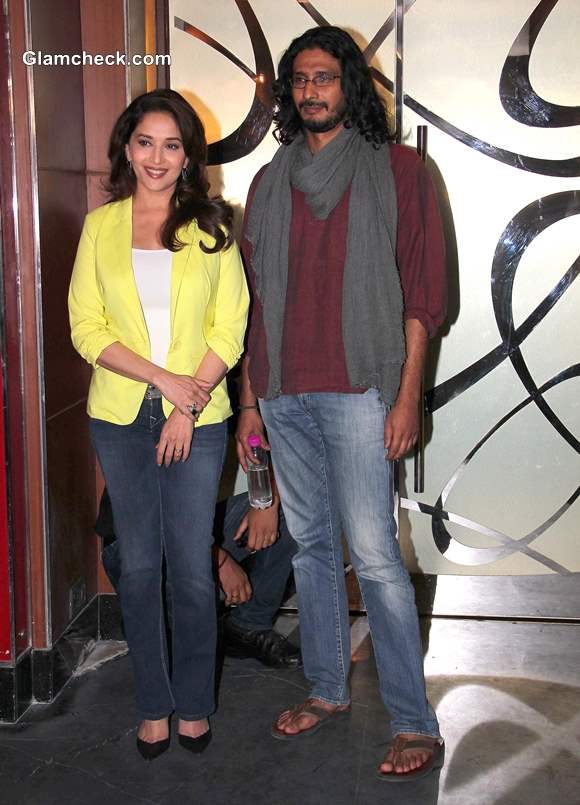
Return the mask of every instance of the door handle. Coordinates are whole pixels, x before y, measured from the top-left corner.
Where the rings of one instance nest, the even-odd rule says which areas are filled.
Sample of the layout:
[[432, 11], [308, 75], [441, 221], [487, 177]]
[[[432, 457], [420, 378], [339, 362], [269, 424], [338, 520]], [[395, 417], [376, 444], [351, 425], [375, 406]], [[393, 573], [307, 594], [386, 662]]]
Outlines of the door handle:
[[[418, 436], [414, 451], [414, 493], [424, 493], [424, 459], [425, 437], [425, 405], [424, 380], [422, 376], [421, 381], [419, 411], [419, 419]], [[419, 125], [417, 128], [417, 152], [423, 161], [426, 162], [427, 154], [427, 144], [428, 134], [426, 125]]]

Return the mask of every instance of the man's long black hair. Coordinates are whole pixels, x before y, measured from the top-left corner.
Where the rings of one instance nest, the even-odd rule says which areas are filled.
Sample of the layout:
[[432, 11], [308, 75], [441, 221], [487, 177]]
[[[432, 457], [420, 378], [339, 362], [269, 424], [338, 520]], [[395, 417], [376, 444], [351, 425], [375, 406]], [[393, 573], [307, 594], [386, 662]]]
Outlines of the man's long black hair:
[[281, 58], [278, 68], [278, 78], [273, 87], [276, 106], [274, 116], [276, 140], [285, 145], [290, 144], [302, 128], [302, 122], [292, 97], [293, 61], [302, 50], [321, 49], [337, 59], [341, 65], [341, 87], [346, 102], [345, 127], [357, 126], [361, 134], [371, 143], [378, 145], [394, 138], [389, 128], [385, 104], [376, 91], [370, 70], [361, 51], [353, 39], [346, 31], [334, 26], [323, 26], [310, 29], [292, 41], [290, 45]]

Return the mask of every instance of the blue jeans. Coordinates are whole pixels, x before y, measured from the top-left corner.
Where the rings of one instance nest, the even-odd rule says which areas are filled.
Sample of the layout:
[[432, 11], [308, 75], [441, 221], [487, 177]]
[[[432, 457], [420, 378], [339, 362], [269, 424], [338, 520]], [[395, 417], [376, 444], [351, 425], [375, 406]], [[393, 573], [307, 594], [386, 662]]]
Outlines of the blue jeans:
[[245, 548], [239, 546], [233, 538], [242, 519], [249, 509], [248, 496], [246, 492], [227, 499], [223, 527], [223, 539], [221, 543], [216, 533], [216, 541], [241, 564], [248, 575], [252, 589], [252, 598], [247, 602], [239, 605], [231, 610], [230, 621], [242, 629], [252, 631], [272, 630], [278, 609], [281, 605], [292, 568], [292, 559], [298, 547], [289, 532], [281, 508], [279, 519], [279, 537], [275, 544], [250, 556]]
[[[195, 428], [190, 455], [187, 461], [174, 463], [167, 468], [157, 466], [155, 448], [165, 421], [160, 399], [143, 401], [137, 417], [130, 425], [122, 426], [95, 419], [90, 420], [91, 437], [110, 494], [121, 562], [119, 589], [125, 632], [133, 664], [137, 704], [142, 719], [161, 719], [174, 711], [184, 720], [200, 720], [214, 711], [214, 681], [216, 638], [215, 584], [212, 572], [212, 527], [216, 497], [226, 446], [226, 423]], [[162, 561], [164, 553], [173, 602], [172, 673], [169, 668], [162, 600]]]
[[374, 388], [363, 394], [318, 393], [281, 396], [270, 401], [260, 400], [261, 413], [268, 432], [276, 478], [288, 526], [299, 547], [293, 561], [299, 604], [301, 641], [305, 674], [312, 687], [311, 696], [340, 706], [349, 702], [350, 631], [341, 539], [344, 532], [366, 606], [383, 702], [390, 713], [393, 734], [412, 732], [432, 736], [439, 736], [438, 721], [426, 697], [419, 626], [412, 585], [400, 555], [394, 511], [391, 462], [385, 460], [384, 439], [385, 406]]

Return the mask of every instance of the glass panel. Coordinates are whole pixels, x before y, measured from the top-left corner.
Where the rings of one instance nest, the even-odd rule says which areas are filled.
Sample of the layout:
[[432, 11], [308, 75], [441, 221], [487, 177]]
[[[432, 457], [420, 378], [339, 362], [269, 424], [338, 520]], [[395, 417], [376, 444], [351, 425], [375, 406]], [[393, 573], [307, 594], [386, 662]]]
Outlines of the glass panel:
[[[428, 372], [428, 400], [435, 409], [425, 456], [426, 492], [414, 495], [412, 461], [402, 467], [401, 533], [407, 557], [413, 566], [425, 573], [514, 575], [580, 572], [578, 545], [578, 436], [580, 421], [577, 320], [580, 286], [573, 282], [578, 272], [580, 196], [577, 191], [580, 166], [578, 156], [578, 61], [569, 32], [580, 27], [580, 8], [575, 4], [526, 2], [477, 4], [477, 10], [450, 0], [422, 0], [405, 17], [405, 140], [413, 146], [417, 125], [428, 123], [428, 148], [432, 171], [440, 186], [450, 235], [450, 328], [432, 350], [433, 363]], [[541, 99], [529, 82], [529, 73], [544, 93]]]

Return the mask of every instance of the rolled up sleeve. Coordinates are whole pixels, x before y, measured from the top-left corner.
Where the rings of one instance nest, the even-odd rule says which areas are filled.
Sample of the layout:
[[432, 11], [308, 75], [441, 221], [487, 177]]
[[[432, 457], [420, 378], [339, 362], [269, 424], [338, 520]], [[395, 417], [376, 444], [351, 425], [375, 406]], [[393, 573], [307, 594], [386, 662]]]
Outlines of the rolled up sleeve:
[[246, 280], [238, 247], [234, 244], [220, 254], [220, 273], [215, 305], [215, 311], [213, 321], [206, 336], [208, 345], [221, 359], [230, 370], [237, 363], [242, 354], [249, 306], [249, 295]]
[[72, 342], [75, 348], [84, 359], [93, 366], [97, 366], [97, 360], [104, 349], [119, 340], [108, 327], [102, 295], [96, 273], [96, 263], [95, 244], [96, 232], [92, 230], [89, 220], [85, 219], [72, 274], [69, 290], [68, 303]]
[[405, 319], [418, 319], [432, 338], [445, 319], [447, 302], [447, 286], [445, 244], [437, 196], [431, 179], [422, 161], [415, 152], [403, 146], [393, 146], [392, 166], [397, 192], [398, 210], [397, 259], [399, 268], [404, 301]]

